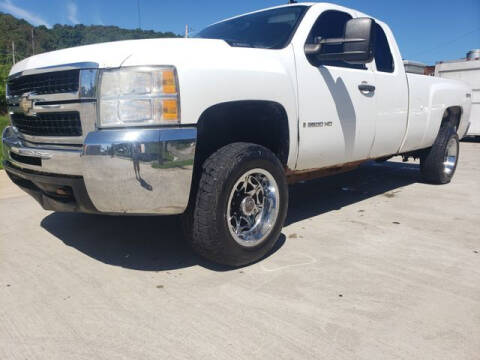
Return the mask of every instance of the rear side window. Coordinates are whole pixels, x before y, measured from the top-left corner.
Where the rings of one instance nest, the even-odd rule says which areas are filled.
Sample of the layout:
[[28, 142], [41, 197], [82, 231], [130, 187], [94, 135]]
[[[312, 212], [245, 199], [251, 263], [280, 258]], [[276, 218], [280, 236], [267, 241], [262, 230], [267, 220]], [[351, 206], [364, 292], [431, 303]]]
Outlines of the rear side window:
[[[327, 38], [340, 38], [344, 37], [345, 31], [345, 26], [348, 21], [352, 19], [352, 16], [344, 12], [332, 10], [326, 11], [319, 16], [311, 31], [307, 40], [307, 44], [314, 44], [316, 37]], [[315, 66], [325, 65], [359, 69], [366, 69], [365, 64], [351, 64], [341, 61], [337, 61], [319, 62], [314, 55], [308, 58], [310, 63]], [[324, 45], [322, 48], [322, 54], [331, 53], [343, 52], [343, 44], [336, 45]]]
[[393, 58], [387, 38], [384, 31], [380, 25], [376, 23], [375, 26], [375, 60], [376, 66], [378, 71], [382, 72], [393, 73], [394, 71], [394, 62]]

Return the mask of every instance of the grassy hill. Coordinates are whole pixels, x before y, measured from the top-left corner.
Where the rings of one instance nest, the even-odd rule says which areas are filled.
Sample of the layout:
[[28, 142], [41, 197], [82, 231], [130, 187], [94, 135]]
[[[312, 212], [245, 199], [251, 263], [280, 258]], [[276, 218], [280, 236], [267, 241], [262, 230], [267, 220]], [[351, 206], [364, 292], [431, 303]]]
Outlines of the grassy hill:
[[[157, 32], [150, 30], [132, 29], [125, 29], [114, 26], [100, 26], [96, 25], [86, 26], [81, 24], [73, 26], [56, 24], [50, 30], [44, 26], [34, 27], [26, 21], [16, 18], [11, 15], [0, 12], [0, 52], [4, 62], [11, 60], [12, 41], [15, 42], [16, 55], [17, 61], [32, 55], [34, 51], [40, 53], [70, 47], [95, 43], [112, 41], [132, 39], [163, 38], [168, 37], [177, 37], [179, 36], [171, 32]], [[32, 28], [34, 36], [34, 50], [32, 47]]]
[[[157, 32], [150, 30], [145, 30], [137, 29], [133, 30], [120, 28], [115, 26], [102, 26], [94, 25], [90, 26], [80, 25], [73, 26], [56, 24], [50, 29], [43, 26], [36, 27], [22, 19], [18, 19], [11, 15], [0, 12], [0, 114], [5, 112], [6, 108], [5, 99], [5, 85], [6, 77], [12, 64], [12, 40], [15, 44], [15, 53], [17, 62], [34, 54], [82, 45], [104, 42], [123, 40], [157, 38], [177, 37], [179, 36], [171, 32]], [[32, 31], [33, 30], [34, 43], [32, 47]]]

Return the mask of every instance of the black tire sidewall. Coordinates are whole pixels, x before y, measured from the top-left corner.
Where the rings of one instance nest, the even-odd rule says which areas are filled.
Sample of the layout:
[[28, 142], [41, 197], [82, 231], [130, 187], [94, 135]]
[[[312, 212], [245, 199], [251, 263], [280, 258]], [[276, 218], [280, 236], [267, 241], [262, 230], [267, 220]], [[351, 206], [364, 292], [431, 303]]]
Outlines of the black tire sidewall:
[[[219, 234], [224, 237], [224, 249], [228, 255], [242, 262], [250, 258], [256, 253], [256, 257], [260, 257], [266, 254], [274, 245], [278, 239], [283, 226], [288, 205], [288, 192], [284, 183], [282, 169], [280, 169], [270, 161], [263, 159], [245, 159], [236, 166], [230, 174], [225, 184], [219, 197], [217, 212], [217, 219], [221, 219], [217, 224], [217, 230]], [[246, 247], [239, 244], [232, 236], [228, 228], [227, 213], [229, 197], [234, 185], [242, 175], [249, 171], [258, 168], [268, 171], [274, 178], [277, 183], [279, 194], [279, 210], [275, 224], [266, 239], [256, 246], [250, 247]]]
[[458, 166], [459, 159], [460, 153], [460, 141], [457, 133], [455, 132], [453, 132], [453, 134], [449, 139], [447, 142], [448, 145], [448, 143], [452, 137], [456, 138], [457, 156], [456, 159], [455, 165], [451, 173], [450, 174], [446, 174], [448, 177], [448, 183], [452, 179], [455, 173]]
[[[268, 149], [260, 145], [249, 143], [232, 143], [218, 150], [207, 159], [202, 167], [202, 174], [200, 181], [193, 214], [193, 224], [190, 241], [193, 248], [199, 255], [213, 262], [233, 267], [245, 266], [261, 259], [271, 250], [279, 238], [286, 217], [288, 206], [288, 188], [283, 166], [275, 155]], [[240, 177], [247, 172], [257, 168], [269, 172], [277, 183], [279, 194], [279, 207], [276, 221], [267, 237], [258, 245], [249, 247], [243, 246], [235, 240], [230, 232], [227, 217], [228, 202], [233, 187]]]
[[[240, 250], [249, 252], [256, 251], [264, 247], [270, 247], [270, 243], [276, 241], [283, 226], [287, 207], [288, 197], [286, 186], [282, 169], [277, 166], [270, 161], [263, 159], [254, 159], [252, 160], [246, 160], [238, 165], [231, 173], [220, 195], [219, 205], [217, 211], [218, 219], [223, 219], [219, 224], [218, 231], [227, 235], [226, 238], [228, 238], [234, 247], [239, 247]], [[266, 239], [256, 246], [250, 247], [245, 247], [237, 243], [232, 237], [228, 228], [227, 216], [228, 202], [233, 187], [240, 177], [240, 176], [253, 169], [262, 169], [268, 171], [276, 181], [279, 193], [279, 209], [275, 225]]]
[[[428, 182], [439, 184], [445, 184], [451, 181], [456, 171], [458, 165], [460, 150], [459, 138], [455, 130], [452, 126], [447, 125], [441, 128], [438, 138], [432, 147], [428, 152], [421, 160], [421, 170], [424, 177]], [[448, 144], [452, 138], [456, 138], [457, 156], [455, 165], [451, 173], [447, 174], [444, 170], [444, 163], [446, 151]]]

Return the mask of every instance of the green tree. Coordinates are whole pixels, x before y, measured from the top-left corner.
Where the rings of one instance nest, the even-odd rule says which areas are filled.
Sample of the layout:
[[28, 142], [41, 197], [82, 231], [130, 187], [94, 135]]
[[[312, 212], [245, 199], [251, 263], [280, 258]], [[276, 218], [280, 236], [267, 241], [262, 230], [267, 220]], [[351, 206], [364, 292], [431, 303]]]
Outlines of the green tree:
[[[80, 25], [73, 26], [56, 24], [50, 30], [44, 26], [34, 27], [25, 20], [16, 18], [11, 15], [0, 12], [0, 114], [6, 112], [6, 107], [5, 92], [7, 77], [13, 61], [12, 54], [12, 42], [15, 42], [15, 57], [17, 62], [35, 54], [71, 47], [96, 43], [113, 41], [135, 39], [163, 38], [180, 37], [172, 32], [157, 32], [150, 30], [145, 30], [137, 29], [133, 30], [120, 28], [115, 26], [102, 26], [94, 25], [90, 26]], [[34, 36], [34, 50], [32, 44], [32, 29]]]
[[10, 65], [2, 64], [0, 64], [0, 114], [5, 113], [6, 109], [6, 85], [8, 74], [10, 70]]

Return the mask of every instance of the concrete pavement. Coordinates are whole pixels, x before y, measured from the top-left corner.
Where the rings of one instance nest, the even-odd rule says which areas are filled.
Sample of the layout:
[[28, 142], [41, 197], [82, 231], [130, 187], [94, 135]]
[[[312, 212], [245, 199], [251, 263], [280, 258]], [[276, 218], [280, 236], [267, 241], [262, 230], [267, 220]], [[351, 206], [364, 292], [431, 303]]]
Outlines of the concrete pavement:
[[0, 170], [0, 359], [336, 359], [453, 359], [480, 359], [480, 142], [462, 142], [460, 166], [452, 183], [443, 187], [420, 183], [417, 164], [391, 161], [382, 165], [370, 164], [351, 173], [295, 185], [290, 188], [291, 202], [287, 223], [278, 247], [264, 260], [251, 266], [231, 271], [209, 264], [194, 256], [183, 243], [177, 217], [116, 217], [53, 213], [42, 210], [34, 200], [12, 185]]

